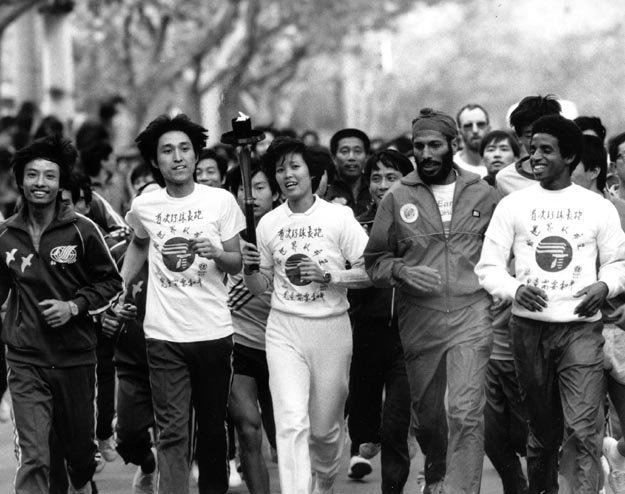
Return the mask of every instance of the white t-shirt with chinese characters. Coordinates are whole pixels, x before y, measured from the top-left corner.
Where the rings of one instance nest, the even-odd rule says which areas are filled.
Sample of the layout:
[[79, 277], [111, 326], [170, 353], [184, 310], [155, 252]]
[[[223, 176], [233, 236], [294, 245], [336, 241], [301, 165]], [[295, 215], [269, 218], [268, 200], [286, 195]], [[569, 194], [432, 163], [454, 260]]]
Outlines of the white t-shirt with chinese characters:
[[346, 295], [347, 289], [331, 284], [327, 286], [319, 283], [300, 280], [298, 264], [300, 260], [310, 259], [316, 262], [323, 271], [345, 270], [346, 260], [354, 267], [364, 267], [363, 254], [368, 238], [364, 230], [356, 220], [351, 209], [342, 205], [332, 204], [316, 196], [314, 204], [304, 213], [292, 213], [287, 202], [265, 215], [259, 222], [257, 230], [258, 247], [261, 255], [260, 266], [274, 271], [273, 292], [271, 302], [272, 309], [302, 317], [319, 318], [346, 313], [349, 306]]
[[[537, 287], [545, 291], [548, 297], [547, 306], [543, 311], [529, 311], [514, 301], [512, 313], [521, 317], [552, 322], [567, 322], [580, 320], [574, 310], [584, 297], [574, 297], [575, 293], [599, 279], [606, 282], [610, 292], [622, 290], [625, 253], [625, 239], [615, 207], [600, 195], [573, 184], [561, 190], [551, 191], [536, 184], [504, 197], [496, 208], [487, 232], [482, 257], [476, 271], [480, 277], [481, 265], [490, 263], [489, 256], [497, 255], [488, 244], [491, 240], [500, 250], [512, 248], [515, 258], [516, 280], [507, 275], [504, 267], [500, 270], [501, 278], [490, 276], [483, 285], [491, 294], [504, 298], [513, 298], [520, 283]], [[598, 320], [602, 315], [598, 314], [584, 320]], [[600, 268], [597, 274], [597, 258]]]
[[139, 238], [149, 238], [149, 275], [144, 329], [145, 337], [174, 342], [190, 342], [220, 339], [233, 333], [231, 316], [227, 304], [228, 296], [223, 273], [213, 261], [196, 255], [191, 248], [190, 239], [204, 237], [220, 247], [223, 241], [231, 239], [245, 228], [245, 219], [233, 196], [227, 191], [195, 183], [194, 192], [182, 198], [171, 197], [164, 189], [156, 190], [135, 198], [125, 220]]
[[451, 223], [453, 206], [453, 198], [455, 190], [455, 181], [450, 184], [440, 185], [432, 185], [430, 186], [437, 203], [443, 224], [445, 237], [448, 237]]

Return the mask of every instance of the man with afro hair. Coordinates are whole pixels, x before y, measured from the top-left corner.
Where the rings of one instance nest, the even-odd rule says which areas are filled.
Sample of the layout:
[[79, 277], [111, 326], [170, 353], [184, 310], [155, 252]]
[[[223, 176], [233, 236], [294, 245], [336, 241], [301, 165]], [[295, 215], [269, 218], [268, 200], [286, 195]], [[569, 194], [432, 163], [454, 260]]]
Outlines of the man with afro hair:
[[[538, 183], [507, 195], [498, 205], [486, 233], [480, 260], [475, 269], [481, 284], [495, 300], [512, 302], [510, 327], [511, 345], [520, 387], [525, 397], [529, 421], [527, 464], [530, 493], [558, 492], [558, 470], [566, 492], [599, 492], [603, 481], [601, 461], [602, 436], [601, 417], [605, 394], [605, 385], [601, 307], [608, 296], [612, 298], [625, 289], [625, 238], [616, 208], [598, 194], [572, 183], [571, 174], [578, 164], [583, 152], [582, 132], [575, 123], [559, 115], [547, 115], [533, 122], [528, 148], [530, 165]], [[511, 256], [515, 259], [515, 275], [507, 271]]]
[[242, 268], [238, 233], [245, 228], [245, 219], [233, 196], [227, 190], [194, 183], [195, 167], [206, 140], [206, 130], [183, 115], [172, 117], [162, 115], [151, 122], [136, 140], [142, 157], [153, 169], [154, 178], [163, 188], [135, 197], [125, 219], [134, 232], [121, 272], [125, 282], [132, 280], [148, 259], [149, 272], [144, 330], [157, 431], [157, 450], [159, 474], [159, 492], [163, 494], [188, 494], [190, 440], [189, 425], [192, 405], [197, 419], [197, 459], [199, 470], [199, 493], [224, 493], [228, 490], [227, 443], [224, 425], [232, 370], [231, 365], [233, 325], [227, 303], [228, 293], [223, 281], [226, 274], [236, 274]]

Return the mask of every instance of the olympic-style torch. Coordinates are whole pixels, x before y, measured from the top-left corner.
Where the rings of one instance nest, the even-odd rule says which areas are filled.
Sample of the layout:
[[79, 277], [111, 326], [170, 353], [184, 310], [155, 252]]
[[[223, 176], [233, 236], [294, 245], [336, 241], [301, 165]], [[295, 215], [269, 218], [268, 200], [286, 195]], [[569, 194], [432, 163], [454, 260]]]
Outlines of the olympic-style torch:
[[[240, 112], [239, 116], [231, 121], [233, 131], [222, 134], [220, 142], [234, 146], [237, 150], [239, 165], [242, 176], [242, 182], [244, 190], [244, 197], [246, 224], [245, 240], [256, 245], [256, 240], [254, 210], [254, 202], [251, 185], [251, 146], [256, 143], [264, 139], [266, 135], [261, 131], [253, 130], [250, 117]], [[250, 270], [258, 270], [259, 266], [250, 266]]]

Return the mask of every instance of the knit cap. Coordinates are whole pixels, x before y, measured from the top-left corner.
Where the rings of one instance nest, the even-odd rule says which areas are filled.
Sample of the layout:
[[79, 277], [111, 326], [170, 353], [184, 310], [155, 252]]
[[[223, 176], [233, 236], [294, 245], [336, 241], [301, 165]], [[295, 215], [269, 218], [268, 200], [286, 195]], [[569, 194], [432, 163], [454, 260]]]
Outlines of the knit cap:
[[449, 138], [455, 138], [458, 134], [456, 123], [452, 117], [442, 112], [428, 108], [421, 109], [419, 114], [412, 122], [412, 128], [413, 136], [417, 131], [430, 130], [437, 131]]

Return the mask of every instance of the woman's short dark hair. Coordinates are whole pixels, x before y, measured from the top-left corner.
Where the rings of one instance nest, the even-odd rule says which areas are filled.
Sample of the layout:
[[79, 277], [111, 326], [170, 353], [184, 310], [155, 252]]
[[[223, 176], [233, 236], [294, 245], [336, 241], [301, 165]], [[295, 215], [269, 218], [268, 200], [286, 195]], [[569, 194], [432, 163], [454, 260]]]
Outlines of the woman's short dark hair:
[[325, 169], [323, 154], [315, 151], [305, 145], [301, 140], [288, 137], [276, 137], [272, 142], [262, 159], [262, 164], [275, 178], [275, 170], [280, 161], [286, 156], [290, 154], [297, 154], [301, 155], [308, 168], [312, 184], [312, 190], [315, 191], [318, 187]]

